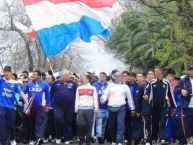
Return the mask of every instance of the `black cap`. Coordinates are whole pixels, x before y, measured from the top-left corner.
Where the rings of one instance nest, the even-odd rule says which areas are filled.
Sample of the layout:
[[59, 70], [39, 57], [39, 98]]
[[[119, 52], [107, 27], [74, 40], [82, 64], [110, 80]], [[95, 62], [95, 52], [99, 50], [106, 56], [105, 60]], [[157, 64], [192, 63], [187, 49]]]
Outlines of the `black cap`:
[[5, 66], [3, 70], [3, 71], [12, 72], [11, 66]]
[[192, 64], [188, 66], [188, 70], [193, 70], [193, 64]]

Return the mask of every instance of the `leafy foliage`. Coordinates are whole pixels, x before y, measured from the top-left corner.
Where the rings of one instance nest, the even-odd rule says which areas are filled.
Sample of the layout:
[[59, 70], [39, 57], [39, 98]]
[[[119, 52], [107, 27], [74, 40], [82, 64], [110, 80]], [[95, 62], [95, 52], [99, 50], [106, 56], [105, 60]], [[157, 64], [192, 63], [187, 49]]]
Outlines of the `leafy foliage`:
[[193, 22], [193, 17], [191, 17], [193, 13], [192, 2], [191, 4], [188, 0], [184, 3], [173, 0], [143, 0], [139, 1], [142, 5], [140, 7], [140, 11], [132, 10], [128, 10], [122, 14], [121, 19], [118, 25], [114, 29], [112, 38], [108, 41], [108, 45], [115, 54], [117, 56], [124, 59], [125, 62], [133, 67], [138, 69], [141, 68], [142, 72], [157, 65], [160, 65], [167, 69], [173, 69], [177, 75], [181, 75], [183, 73], [187, 70], [187, 65], [193, 62]]

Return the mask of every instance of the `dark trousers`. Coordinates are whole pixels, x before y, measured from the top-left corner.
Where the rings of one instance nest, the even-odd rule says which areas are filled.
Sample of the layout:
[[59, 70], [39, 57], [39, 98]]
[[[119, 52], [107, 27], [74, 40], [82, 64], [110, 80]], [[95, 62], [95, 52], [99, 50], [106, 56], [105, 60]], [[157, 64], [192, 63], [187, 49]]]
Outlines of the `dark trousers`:
[[109, 111], [109, 123], [108, 121], [109, 128], [109, 132], [112, 142], [121, 143], [122, 143], [124, 137], [125, 127], [125, 108], [121, 107], [121, 109], [116, 112], [113, 112]]
[[144, 140], [147, 142], [151, 142], [151, 130], [152, 126], [151, 121], [151, 115], [147, 114], [143, 114], [142, 116], [143, 126]]
[[79, 110], [78, 112], [77, 121], [78, 129], [77, 127], [78, 131], [77, 129], [79, 139], [81, 140], [79, 141], [84, 141], [85, 137], [86, 137], [86, 143], [90, 143], [91, 136], [93, 124], [94, 114], [94, 110]]
[[65, 140], [68, 141], [72, 139], [72, 135], [73, 133], [72, 131], [73, 127], [74, 113], [73, 109], [58, 107], [54, 107], [55, 124], [56, 130], [56, 137], [57, 139], [61, 139], [63, 136]]
[[55, 137], [55, 121], [54, 114], [54, 110], [53, 109], [48, 112], [48, 116], [46, 128], [45, 137], [46, 138], [48, 139], [51, 134], [53, 140]]
[[132, 137], [131, 139], [132, 133], [132, 124], [131, 117], [132, 119], [131, 115], [131, 111], [130, 110], [126, 110], [125, 123], [125, 139], [129, 142], [127, 143], [128, 145], [132, 143]]
[[16, 114], [14, 109], [4, 108], [6, 107], [0, 107], [0, 143], [3, 145], [7, 145], [8, 143], [8, 139], [10, 136], [10, 140], [14, 140], [15, 136], [15, 116]]
[[152, 135], [151, 140], [159, 140], [157, 139], [163, 140], [167, 140], [167, 126], [166, 122], [167, 124], [168, 114], [168, 109], [164, 108], [152, 108]]
[[35, 141], [36, 139], [43, 138], [45, 134], [46, 125], [47, 119], [47, 113], [43, 107], [32, 107], [30, 111], [29, 122], [30, 126], [29, 127], [30, 135], [30, 139], [31, 141]]
[[186, 108], [188, 109], [183, 109], [182, 112], [182, 118], [183, 116], [182, 120], [182, 124], [185, 137], [186, 138], [191, 138], [189, 137], [193, 136], [193, 108]]

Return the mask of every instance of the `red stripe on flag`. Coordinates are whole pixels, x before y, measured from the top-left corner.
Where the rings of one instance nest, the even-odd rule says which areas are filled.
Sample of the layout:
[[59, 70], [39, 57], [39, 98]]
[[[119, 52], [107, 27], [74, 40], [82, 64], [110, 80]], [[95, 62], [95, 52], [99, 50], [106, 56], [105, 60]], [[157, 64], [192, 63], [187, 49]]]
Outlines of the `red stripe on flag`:
[[[89, 7], [96, 8], [111, 7], [112, 7], [112, 5], [118, 0], [46, 0], [49, 1], [55, 4], [67, 3], [68, 2], [81, 2], [89, 6]], [[45, 1], [43, 0], [23, 0], [25, 6], [26, 5], [32, 5], [38, 3], [42, 1]]]

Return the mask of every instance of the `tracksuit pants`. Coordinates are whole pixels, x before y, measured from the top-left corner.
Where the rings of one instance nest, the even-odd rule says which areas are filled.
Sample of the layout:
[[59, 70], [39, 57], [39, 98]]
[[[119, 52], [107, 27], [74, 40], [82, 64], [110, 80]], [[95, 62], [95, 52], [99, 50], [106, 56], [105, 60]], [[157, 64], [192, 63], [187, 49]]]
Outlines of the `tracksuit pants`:
[[181, 114], [182, 118], [182, 126], [185, 137], [186, 138], [191, 138], [189, 137], [193, 136], [193, 108], [186, 108], [188, 109], [183, 109], [182, 112], [182, 116]]
[[30, 134], [29, 132], [30, 140], [33, 141], [34, 141], [40, 138], [43, 139], [45, 134], [46, 125], [47, 119], [47, 113], [43, 107], [32, 107], [30, 111], [29, 122], [30, 126], [29, 127]]
[[14, 140], [15, 136], [15, 121], [16, 121], [15, 119], [16, 113], [14, 109], [4, 108], [6, 107], [0, 107], [0, 142], [2, 145], [6, 145], [10, 144], [8, 142], [9, 137], [11, 139], [9, 140]]
[[80, 109], [78, 112], [77, 119], [77, 123], [78, 127], [77, 128], [78, 136], [81, 142], [83, 142], [86, 136], [86, 143], [90, 143], [92, 130], [93, 124], [94, 115], [94, 111], [93, 109], [87, 110]]
[[49, 109], [47, 122], [45, 136], [46, 139], [49, 139], [50, 134], [53, 140], [55, 137], [55, 124], [54, 111], [52, 108], [50, 111]]
[[117, 112], [111, 112], [109, 109], [109, 123], [108, 121], [109, 128], [109, 132], [112, 142], [118, 143], [122, 143], [123, 141], [125, 129], [125, 106], [121, 107]]
[[96, 137], [99, 138], [100, 136], [100, 138], [104, 139], [106, 126], [107, 122], [108, 114], [108, 110], [103, 109], [99, 109], [98, 115], [96, 117]]
[[160, 140], [167, 140], [167, 129], [168, 113], [168, 109], [166, 108], [152, 108], [152, 129], [151, 140], [156, 140], [157, 142], [158, 138]]
[[125, 138], [127, 141], [127, 143], [128, 145], [132, 144], [132, 123], [131, 119], [132, 119], [131, 115], [131, 111], [130, 110], [126, 110], [125, 125]]
[[54, 109], [55, 122], [56, 132], [56, 138], [59, 139], [63, 138], [63, 136], [65, 141], [70, 141], [72, 138], [73, 134], [73, 130], [74, 116], [74, 110], [71, 108], [66, 108], [58, 106], [55, 106]]

